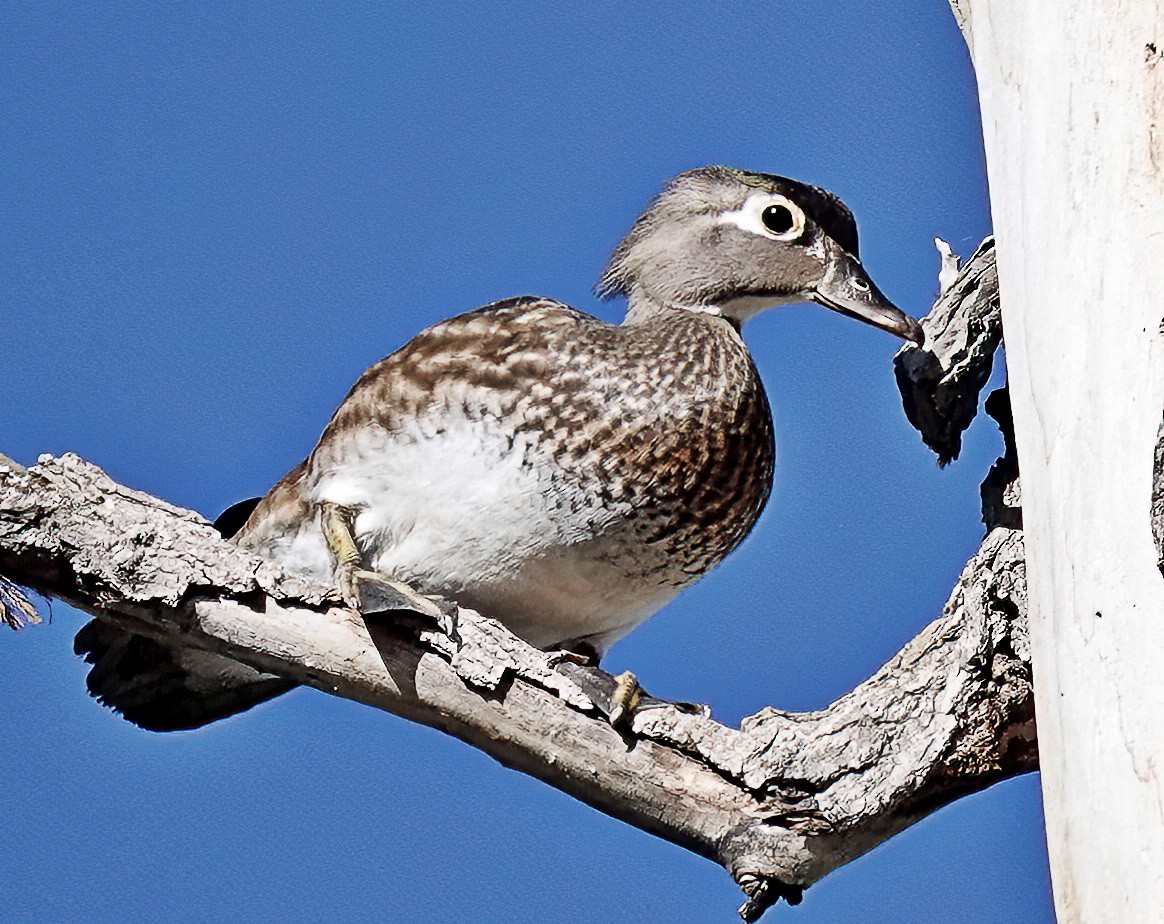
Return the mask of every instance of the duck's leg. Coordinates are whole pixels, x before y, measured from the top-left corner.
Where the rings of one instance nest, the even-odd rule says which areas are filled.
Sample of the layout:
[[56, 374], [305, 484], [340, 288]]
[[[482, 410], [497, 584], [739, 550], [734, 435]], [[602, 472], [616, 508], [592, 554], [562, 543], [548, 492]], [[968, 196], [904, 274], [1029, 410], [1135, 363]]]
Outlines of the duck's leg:
[[605, 715], [613, 727], [630, 718], [639, 706], [644, 693], [633, 673], [628, 670], [617, 676], [609, 675], [599, 667], [601, 655], [592, 644], [584, 639], [566, 643], [564, 647], [551, 653], [551, 661], [560, 672], [564, 673], [580, 686], [595, 706]]
[[660, 699], [649, 694], [642, 688], [633, 672], [628, 670], [614, 676], [615, 688], [610, 698], [611, 708], [608, 717], [610, 724], [616, 726], [621, 722], [629, 722], [637, 712], [652, 708], [669, 707], [686, 714], [700, 715], [709, 718], [711, 714], [711, 707], [705, 704]]
[[434, 619], [449, 636], [456, 639], [455, 618], [456, 606], [422, 595], [407, 585], [379, 572], [363, 567], [362, 556], [353, 536], [353, 511], [339, 504], [324, 502], [319, 505], [320, 522], [326, 543], [336, 562], [336, 583], [339, 594], [347, 605], [360, 612], [364, 611], [364, 598], [360, 589], [370, 587], [375, 589], [378, 610], [402, 609], [415, 611]]
[[629, 722], [641, 707], [646, 694], [633, 672], [627, 670], [614, 677], [615, 683], [615, 688], [611, 696], [611, 706], [608, 718], [611, 725], [616, 727], [625, 720]]
[[599, 668], [599, 655], [593, 646], [584, 641], [568, 643], [567, 647], [553, 654], [557, 669], [568, 676], [579, 685], [612, 726], [628, 725], [636, 713], [645, 709], [667, 706], [686, 713], [710, 716], [710, 708], [705, 705], [664, 700], [651, 696], [642, 688], [633, 672], [627, 671], [612, 676]]

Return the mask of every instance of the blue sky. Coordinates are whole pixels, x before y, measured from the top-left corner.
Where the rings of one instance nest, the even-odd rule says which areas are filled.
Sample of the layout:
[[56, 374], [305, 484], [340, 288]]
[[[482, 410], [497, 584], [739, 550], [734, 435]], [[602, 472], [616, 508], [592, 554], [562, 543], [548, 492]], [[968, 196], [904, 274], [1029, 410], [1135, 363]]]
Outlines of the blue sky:
[[[212, 516], [235, 500], [261, 493], [307, 452], [352, 381], [369, 364], [436, 320], [512, 294], [547, 294], [616, 321], [622, 305], [598, 303], [590, 290], [612, 246], [667, 176], [713, 162], [784, 174], [831, 188], [857, 213], [866, 268], [904, 310], [924, 314], [936, 290], [935, 234], [967, 255], [990, 226], [974, 86], [966, 52], [944, 1], [730, 4], [247, 4], [6, 4], [0, 36], [0, 273], [4, 345], [0, 451], [29, 463], [41, 452], [77, 451], [124, 482]], [[4, 922], [268, 921], [729, 922], [739, 894], [722, 869], [587, 808], [429, 729], [308, 690], [200, 732], [163, 736], [138, 731], [88, 700], [70, 640], [82, 616], [55, 603], [50, 624], [0, 639], [0, 851], [10, 862], [0, 892]], [[765, 706], [818, 709], [865, 678], [936, 614], [981, 535], [976, 486], [1000, 447], [987, 419], [971, 429], [962, 461], [941, 472], [904, 420], [891, 375], [892, 337], [808, 305], [764, 314], [744, 330], [775, 408], [779, 456], [775, 496], [751, 540], [719, 570], [610, 652], [609, 668], [633, 668], [654, 694], [708, 702], [729, 723]], [[800, 908], [770, 911], [769, 922], [1051, 922], [1037, 777], [1010, 781], [947, 808], [811, 889]]]

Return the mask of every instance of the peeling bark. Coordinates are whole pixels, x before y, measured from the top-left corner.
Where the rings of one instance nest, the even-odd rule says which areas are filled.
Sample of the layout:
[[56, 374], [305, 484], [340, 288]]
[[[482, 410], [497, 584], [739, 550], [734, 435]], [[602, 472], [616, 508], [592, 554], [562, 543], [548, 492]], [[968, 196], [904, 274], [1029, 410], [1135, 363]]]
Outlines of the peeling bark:
[[[29, 587], [135, 631], [165, 637], [440, 729], [590, 805], [713, 860], [725, 867], [749, 897], [739, 913], [752, 921], [780, 897], [795, 904], [803, 889], [955, 798], [1037, 766], [1026, 619], [1025, 567], [1021, 532], [1004, 524], [994, 526], [965, 568], [941, 615], [870, 679], [823, 711], [795, 714], [767, 708], [732, 728], [653, 700], [622, 730], [613, 729], [594, 708], [588, 691], [609, 689], [614, 680], [602, 672], [556, 661], [475, 612], [459, 610], [456, 639], [412, 613], [361, 617], [333, 601], [330, 589], [289, 574], [223, 540], [203, 517], [117, 484], [97, 467], [68, 454], [25, 469], [0, 457], [0, 572]], [[915, 403], [952, 406], [947, 398], [960, 388], [977, 392], [988, 373], [991, 351], [965, 344], [997, 342], [997, 331], [957, 336], [977, 323], [958, 311], [981, 300], [951, 294], [978, 290], [966, 281], [983, 268], [976, 255], [946, 295], [940, 318], [927, 319], [928, 345], [909, 361], [941, 386], [921, 386]], [[918, 415], [950, 438], [949, 411], [929, 408]]]

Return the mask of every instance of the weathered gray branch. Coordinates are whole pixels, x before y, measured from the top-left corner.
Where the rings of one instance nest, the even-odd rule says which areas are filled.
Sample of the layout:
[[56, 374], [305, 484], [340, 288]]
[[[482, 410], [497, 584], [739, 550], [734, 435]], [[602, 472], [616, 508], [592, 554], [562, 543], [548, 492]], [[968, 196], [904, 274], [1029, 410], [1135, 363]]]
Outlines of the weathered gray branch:
[[942, 467], [958, 457], [961, 446], [961, 436], [977, 414], [980, 392], [987, 382], [1002, 334], [994, 240], [989, 236], [968, 260], [955, 281], [938, 299], [929, 315], [920, 322], [926, 334], [926, 349], [905, 346], [894, 359], [895, 370], [907, 418], [921, 433], [924, 441], [937, 455]]
[[[749, 895], [740, 914], [752, 921], [780, 896], [796, 903], [803, 889], [940, 806], [1010, 775], [1034, 769], [1037, 761], [1025, 623], [1025, 582], [1021, 533], [1006, 527], [993, 528], [967, 565], [941, 616], [878, 673], [824, 711], [800, 714], [765, 709], [735, 729], [661, 704], [642, 710], [627, 731], [615, 731], [595, 710], [576, 680], [604, 683], [521, 642], [499, 624], [462, 609], [457, 642], [420, 620], [359, 617], [330, 600], [328, 589], [289, 575], [224, 541], [202, 517], [117, 484], [97, 468], [72, 455], [24, 469], [0, 461], [0, 573], [98, 616], [153, 635], [180, 636], [184, 644], [216, 652], [269, 672], [442, 729], [602, 810], [721, 863]], [[950, 340], [931, 330], [931, 346]]]

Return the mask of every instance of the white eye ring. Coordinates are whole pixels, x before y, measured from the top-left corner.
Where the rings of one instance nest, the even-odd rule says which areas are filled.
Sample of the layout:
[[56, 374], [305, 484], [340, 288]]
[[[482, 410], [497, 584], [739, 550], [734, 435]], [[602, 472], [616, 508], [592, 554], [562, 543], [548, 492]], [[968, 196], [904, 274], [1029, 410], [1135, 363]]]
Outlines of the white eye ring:
[[806, 220], [803, 209], [783, 195], [768, 193], [753, 193], [738, 210], [722, 213], [719, 217], [719, 223], [733, 224], [746, 231], [777, 241], [791, 241], [800, 237], [805, 230]]

